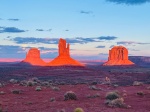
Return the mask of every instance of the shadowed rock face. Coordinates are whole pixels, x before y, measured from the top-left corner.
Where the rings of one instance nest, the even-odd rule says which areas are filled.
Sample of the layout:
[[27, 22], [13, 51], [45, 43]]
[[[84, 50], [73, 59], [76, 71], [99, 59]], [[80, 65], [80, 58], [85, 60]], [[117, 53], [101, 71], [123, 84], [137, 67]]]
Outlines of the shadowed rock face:
[[109, 49], [109, 54], [108, 61], [102, 65], [133, 65], [134, 63], [129, 60], [128, 59], [128, 51], [125, 47], [121, 46], [114, 46], [110, 51]]
[[43, 66], [47, 64], [40, 58], [40, 50], [39, 50], [36, 48], [31, 48], [28, 52], [25, 59], [22, 61], [30, 64], [33, 65]]
[[70, 51], [69, 53], [70, 49], [69, 47], [71, 46], [65, 42], [67, 41], [65, 40], [61, 38], [60, 37], [58, 48], [59, 48], [58, 53], [59, 51], [59, 55], [53, 60], [49, 63], [46, 65], [51, 66], [58, 66], [65, 65], [80, 66], [85, 66], [83, 65], [79, 62], [75, 60], [70, 57]]

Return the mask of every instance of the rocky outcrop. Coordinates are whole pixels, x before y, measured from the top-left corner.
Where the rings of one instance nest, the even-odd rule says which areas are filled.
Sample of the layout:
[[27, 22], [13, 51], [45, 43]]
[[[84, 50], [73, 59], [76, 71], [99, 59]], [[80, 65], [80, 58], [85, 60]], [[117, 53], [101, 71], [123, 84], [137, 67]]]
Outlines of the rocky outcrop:
[[71, 66], [69, 65], [74, 66], [84, 66], [84, 65], [70, 57], [70, 45], [66, 43], [66, 40], [65, 40], [61, 38], [60, 38], [58, 47], [59, 49], [58, 48], [59, 55], [53, 60], [46, 65], [51, 66], [59, 66], [66, 65]]
[[109, 65], [107, 66], [112, 65], [134, 65], [134, 63], [129, 60], [128, 59], [128, 51], [125, 47], [121, 46], [114, 46], [110, 51], [109, 49], [109, 54], [108, 61], [102, 65]]
[[31, 48], [26, 55], [26, 57], [22, 62], [28, 63], [32, 65], [34, 65], [43, 66], [47, 64], [40, 58], [40, 50], [39, 50], [36, 48]]

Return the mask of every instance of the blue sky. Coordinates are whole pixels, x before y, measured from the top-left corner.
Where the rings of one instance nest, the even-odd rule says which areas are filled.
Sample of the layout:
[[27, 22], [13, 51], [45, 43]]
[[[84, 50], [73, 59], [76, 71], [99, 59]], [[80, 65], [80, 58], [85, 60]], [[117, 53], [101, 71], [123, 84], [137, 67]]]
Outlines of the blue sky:
[[100, 60], [106, 60], [108, 56], [108, 51], [115, 45], [121, 45], [126, 47], [129, 51], [129, 55], [134, 56], [150, 56], [150, 50], [149, 52], [150, 44], [150, 0], [23, 0], [25, 1], [17, 0], [1, 0], [0, 3], [0, 58], [24, 58], [27, 51], [32, 47], [36, 47], [40, 49], [42, 58], [53, 58], [57, 56], [57, 47], [58, 39], [63, 38], [67, 40], [71, 45], [71, 56], [77, 59]]

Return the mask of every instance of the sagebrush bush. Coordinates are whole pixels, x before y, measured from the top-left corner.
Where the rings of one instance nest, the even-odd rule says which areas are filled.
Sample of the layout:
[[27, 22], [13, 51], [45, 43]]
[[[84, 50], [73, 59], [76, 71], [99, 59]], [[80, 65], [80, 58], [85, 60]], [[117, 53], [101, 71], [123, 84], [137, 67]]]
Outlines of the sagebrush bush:
[[115, 92], [109, 92], [107, 93], [105, 98], [107, 99], [105, 100], [113, 100], [121, 97], [120, 96], [118, 93], [119, 92], [113, 91]]
[[51, 97], [53, 98], [50, 98], [50, 102], [54, 102], [55, 101], [55, 97]]
[[34, 86], [34, 82], [32, 81], [28, 81], [27, 84], [27, 86]]
[[77, 100], [77, 97], [75, 93], [71, 91], [69, 91], [65, 93], [64, 96], [64, 100]]
[[4, 91], [0, 91], [0, 95], [2, 95], [6, 94]]
[[10, 79], [9, 82], [12, 83], [18, 83], [18, 80], [14, 79]]
[[13, 94], [21, 94], [23, 92], [21, 90], [15, 89], [11, 91]]
[[51, 86], [51, 88], [55, 91], [59, 91], [60, 89], [60, 88], [55, 86]]
[[136, 94], [140, 96], [144, 96], [144, 92], [142, 91], [138, 91]]
[[91, 89], [94, 90], [103, 90], [100, 88], [98, 88], [94, 85], [88, 87]]
[[38, 86], [34, 89], [37, 91], [41, 91], [42, 90], [41, 86]]
[[133, 86], [140, 86], [144, 84], [142, 82], [134, 81], [133, 84]]
[[85, 111], [81, 108], [77, 108], [73, 111], [76, 112], [83, 112]]
[[127, 107], [124, 102], [124, 99], [122, 98], [119, 98], [115, 99], [109, 102], [108, 105], [108, 106], [113, 107], [118, 107], [123, 108]]

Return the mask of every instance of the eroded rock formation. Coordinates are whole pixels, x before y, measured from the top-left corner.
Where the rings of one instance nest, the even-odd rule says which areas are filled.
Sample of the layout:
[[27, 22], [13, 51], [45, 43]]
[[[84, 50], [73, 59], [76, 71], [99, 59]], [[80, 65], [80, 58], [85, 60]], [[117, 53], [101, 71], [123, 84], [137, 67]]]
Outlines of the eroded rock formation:
[[65, 40], [61, 38], [60, 38], [58, 47], [59, 49], [58, 48], [59, 55], [53, 60], [49, 63], [46, 65], [51, 66], [58, 66], [65, 65], [80, 66], [85, 66], [79, 62], [75, 60], [70, 57], [70, 51], [69, 53], [70, 49], [70, 45], [66, 43], [66, 40]]
[[114, 46], [110, 51], [109, 49], [109, 54], [108, 61], [102, 65], [133, 65], [134, 63], [129, 60], [128, 59], [128, 51], [125, 47], [121, 46]]
[[36, 48], [31, 48], [26, 55], [26, 58], [21, 62], [25, 62], [30, 64], [33, 65], [43, 66], [47, 64], [40, 58], [40, 50], [39, 50]]

